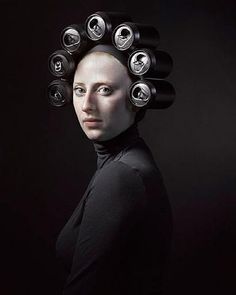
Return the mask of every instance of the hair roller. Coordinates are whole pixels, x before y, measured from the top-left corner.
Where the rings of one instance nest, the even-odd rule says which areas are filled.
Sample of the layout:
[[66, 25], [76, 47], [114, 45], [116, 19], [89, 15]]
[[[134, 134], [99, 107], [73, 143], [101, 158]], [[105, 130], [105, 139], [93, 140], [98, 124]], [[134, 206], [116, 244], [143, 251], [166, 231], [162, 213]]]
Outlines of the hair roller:
[[82, 24], [73, 24], [64, 28], [61, 34], [60, 40], [62, 48], [72, 54], [78, 54], [82, 52], [92, 45], [91, 41], [88, 37], [86, 33]]
[[51, 55], [49, 58], [48, 63], [50, 72], [56, 77], [62, 77], [67, 78], [71, 76], [74, 73], [75, 69], [75, 61], [71, 55], [67, 51], [63, 50], [58, 50], [51, 54]]
[[172, 69], [173, 65], [173, 61], [170, 55], [167, 53], [163, 51], [157, 50], [153, 51], [149, 49], [142, 49], [138, 50], [135, 50], [129, 57], [128, 62], [128, 66], [131, 73], [135, 75], [141, 75], [144, 77], [163, 79], [169, 75]]
[[116, 27], [114, 31], [113, 30], [112, 40], [115, 47], [119, 50], [125, 51], [134, 49], [136, 47], [140, 48], [141, 47], [147, 47], [154, 48], [158, 46], [160, 37], [158, 32], [155, 27], [151, 26], [152, 25], [134, 23], [130, 22], [125, 22]]
[[175, 96], [175, 91], [172, 85], [168, 82], [164, 80], [150, 79], [144, 80], [139, 80], [134, 83], [130, 86], [129, 93], [129, 97], [132, 104], [139, 108], [144, 108], [142, 107], [153, 109], [163, 109], [169, 107], [173, 103]]
[[71, 84], [68, 81], [64, 80], [55, 80], [51, 82], [48, 87], [48, 95], [49, 101], [53, 106], [60, 107], [65, 105], [71, 102], [72, 100], [73, 95], [72, 91], [73, 92]]

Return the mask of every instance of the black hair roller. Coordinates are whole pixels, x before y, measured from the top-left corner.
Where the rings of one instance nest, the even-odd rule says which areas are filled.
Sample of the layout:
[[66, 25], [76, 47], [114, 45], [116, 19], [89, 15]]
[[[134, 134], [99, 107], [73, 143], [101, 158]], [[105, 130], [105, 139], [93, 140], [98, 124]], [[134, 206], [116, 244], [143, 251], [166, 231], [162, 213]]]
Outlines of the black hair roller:
[[172, 69], [173, 65], [173, 61], [170, 55], [164, 51], [156, 50], [153, 51], [149, 49], [139, 49], [141, 50], [136, 50], [129, 55], [128, 66], [131, 73], [135, 75], [139, 75], [145, 77], [162, 79], [168, 76], [170, 73]]
[[67, 78], [71, 76], [74, 73], [75, 69], [75, 61], [71, 54], [64, 50], [58, 50], [53, 53], [50, 56], [48, 60], [49, 69], [52, 74], [56, 77], [62, 77]]
[[156, 28], [150, 25], [145, 24], [141, 24], [129, 22], [124, 22], [115, 28], [112, 35], [112, 41], [115, 47], [119, 50], [124, 51], [128, 50], [132, 50], [136, 47], [137, 48], [146, 47], [155, 48], [158, 46], [160, 37], [158, 32]]
[[130, 86], [129, 92], [129, 96], [131, 103], [137, 107], [141, 108], [156, 109], [163, 109], [169, 107], [173, 102], [175, 98], [175, 90], [173, 86], [168, 82], [164, 80], [152, 79], [146, 79], [144, 80], [139, 80], [134, 83]]
[[48, 95], [49, 101], [53, 106], [60, 107], [70, 103], [72, 101], [73, 93], [72, 87], [70, 83], [68, 81], [64, 80], [53, 80], [48, 86]]
[[73, 24], [68, 26], [62, 30], [60, 40], [62, 48], [72, 54], [78, 54], [82, 52], [93, 45], [91, 41], [88, 37], [85, 30], [83, 25], [81, 24]]

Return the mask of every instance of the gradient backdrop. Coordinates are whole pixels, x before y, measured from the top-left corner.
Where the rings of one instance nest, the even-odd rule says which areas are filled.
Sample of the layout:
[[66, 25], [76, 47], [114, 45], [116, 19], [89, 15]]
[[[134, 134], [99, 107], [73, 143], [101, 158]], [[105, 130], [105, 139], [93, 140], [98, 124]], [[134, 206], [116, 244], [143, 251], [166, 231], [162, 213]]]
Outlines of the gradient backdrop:
[[140, 126], [140, 132], [151, 148], [162, 173], [168, 190], [174, 217], [174, 236], [169, 268], [166, 278], [164, 295], [182, 294], [187, 295], [236, 294], [235, 279], [236, 174], [235, 169], [236, 161], [236, 72], [236, 20], [235, 16], [236, 2], [227, 0], [212, 1], [162, 0], [131, 1], [127, 0], [111, 1], [51, 1], [47, 3], [32, 1], [29, 5], [22, 1], [1, 1], [1, 73], [1, 89], [0, 126], [1, 196], [0, 203], [1, 229], [0, 235], [1, 254], [0, 261], [1, 274], [0, 293], [4, 295], [21, 294], [48, 295], [61, 294], [62, 283], [60, 270], [56, 261], [54, 248], [57, 235], [79, 201], [96, 166], [96, 158], [92, 145], [81, 132], [72, 106], [56, 110], [48, 104], [46, 93], [48, 83], [54, 79], [48, 72], [47, 61], [48, 55], [60, 48], [59, 39], [61, 30], [69, 24], [83, 22], [87, 16], [99, 10], [128, 12], [136, 22], [153, 24], [159, 30], [161, 38], [160, 48], [170, 53], [174, 60], [174, 70], [167, 79], [175, 86], [177, 94], [175, 104], [165, 111], [150, 110]]

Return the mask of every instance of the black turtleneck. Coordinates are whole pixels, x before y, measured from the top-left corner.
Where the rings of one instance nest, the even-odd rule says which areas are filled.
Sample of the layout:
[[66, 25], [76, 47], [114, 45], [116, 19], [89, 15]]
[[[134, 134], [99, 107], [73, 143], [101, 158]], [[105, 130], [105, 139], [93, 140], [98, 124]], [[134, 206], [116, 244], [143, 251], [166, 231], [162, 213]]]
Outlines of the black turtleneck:
[[101, 169], [106, 163], [108, 163], [114, 159], [120, 151], [122, 151], [126, 149], [132, 144], [136, 142], [139, 138], [139, 133], [137, 128], [137, 124], [133, 124], [127, 129], [116, 137], [106, 141], [94, 141], [94, 145], [95, 151], [97, 155], [97, 169]]
[[97, 154], [97, 169], [77, 207], [59, 235], [57, 242], [57, 254], [64, 266], [66, 273], [66, 279], [63, 292], [64, 295], [120, 295], [133, 294], [138, 295], [161, 294], [161, 284], [163, 271], [170, 244], [171, 234], [171, 214], [168, 200], [161, 176], [148, 147], [139, 135], [136, 124], [132, 124], [127, 130], [110, 140], [102, 142], [94, 141], [94, 147]]

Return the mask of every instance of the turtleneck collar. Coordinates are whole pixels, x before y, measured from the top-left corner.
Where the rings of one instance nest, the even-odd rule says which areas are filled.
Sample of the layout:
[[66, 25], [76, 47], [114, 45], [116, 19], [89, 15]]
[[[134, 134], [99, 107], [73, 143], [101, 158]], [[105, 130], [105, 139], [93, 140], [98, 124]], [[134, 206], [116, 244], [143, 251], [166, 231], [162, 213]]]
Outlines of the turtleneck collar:
[[107, 163], [114, 159], [116, 155], [136, 141], [139, 137], [139, 131], [138, 133], [137, 123], [134, 123], [127, 129], [115, 137], [109, 140], [105, 141], [93, 141], [94, 147], [97, 154], [97, 169], [99, 169], [103, 167], [105, 163]]

